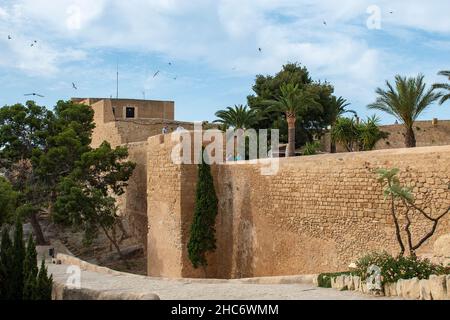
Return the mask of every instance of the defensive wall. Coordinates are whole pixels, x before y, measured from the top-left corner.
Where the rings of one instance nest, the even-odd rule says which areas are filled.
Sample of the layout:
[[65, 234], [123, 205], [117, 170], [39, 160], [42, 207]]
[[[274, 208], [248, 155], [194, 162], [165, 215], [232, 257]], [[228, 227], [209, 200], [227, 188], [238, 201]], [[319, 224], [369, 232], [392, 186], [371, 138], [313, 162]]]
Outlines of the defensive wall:
[[[148, 228], [147, 240], [148, 276], [183, 277], [234, 278], [290, 275], [347, 270], [348, 265], [360, 256], [373, 251], [387, 250], [392, 253], [398, 253], [394, 227], [388, 203], [384, 198], [382, 188], [377, 179], [376, 169], [398, 167], [401, 171], [401, 181], [412, 188], [418, 205], [425, 206], [428, 213], [436, 214], [450, 205], [450, 146], [387, 150], [290, 158], [272, 159], [279, 162], [279, 172], [274, 175], [261, 175], [261, 168], [264, 164], [253, 164], [245, 161], [211, 166], [220, 205], [216, 223], [217, 250], [208, 257], [208, 268], [193, 269], [188, 258], [187, 248], [194, 209], [197, 168], [196, 164], [174, 164], [170, 156], [176, 143], [167, 135], [148, 138], [147, 147], [147, 206]], [[437, 237], [450, 231], [450, 214], [441, 223], [434, 237], [427, 242], [418, 254], [428, 253]], [[430, 223], [415, 215], [413, 219], [415, 234], [422, 235], [429, 231]]]
[[[431, 120], [429, 121], [416, 121], [413, 127], [417, 142], [418, 147], [450, 145], [450, 120]], [[375, 146], [375, 150], [404, 148], [405, 144], [405, 130], [403, 125], [399, 124], [392, 125], [379, 126], [381, 130], [388, 133], [388, 137], [379, 141]], [[326, 133], [322, 138], [323, 151], [330, 152], [330, 134]], [[337, 144], [337, 152], [347, 152], [344, 146]]]

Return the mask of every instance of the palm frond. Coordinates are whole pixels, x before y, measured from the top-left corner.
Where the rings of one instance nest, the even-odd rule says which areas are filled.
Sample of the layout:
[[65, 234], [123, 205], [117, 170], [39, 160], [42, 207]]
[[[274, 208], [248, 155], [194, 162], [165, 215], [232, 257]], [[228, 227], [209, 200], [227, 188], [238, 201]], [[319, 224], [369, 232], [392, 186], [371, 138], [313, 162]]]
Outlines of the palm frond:
[[395, 86], [388, 81], [386, 81], [386, 85], [387, 89], [378, 88], [376, 91], [378, 97], [374, 103], [368, 105], [368, 109], [376, 109], [387, 113], [395, 117], [406, 125], [410, 127], [425, 110], [442, 96], [440, 93], [436, 93], [434, 86], [428, 89], [424, 81], [424, 75], [420, 74], [414, 78], [409, 78], [398, 75], [395, 78]]

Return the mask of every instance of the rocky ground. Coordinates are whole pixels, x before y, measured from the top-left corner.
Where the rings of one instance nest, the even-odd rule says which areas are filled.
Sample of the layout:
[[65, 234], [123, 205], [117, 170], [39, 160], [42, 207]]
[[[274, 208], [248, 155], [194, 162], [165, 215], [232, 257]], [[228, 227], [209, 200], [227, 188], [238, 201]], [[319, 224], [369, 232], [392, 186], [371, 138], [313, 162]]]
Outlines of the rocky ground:
[[[58, 240], [62, 242], [73, 255], [85, 261], [119, 271], [142, 275], [146, 275], [146, 258], [144, 255], [143, 247], [131, 238], [124, 240], [120, 245], [122, 253], [127, 256], [127, 265], [119, 257], [116, 250], [111, 246], [109, 241], [103, 233], [100, 233], [98, 238], [94, 240], [92, 244], [87, 246], [83, 242], [83, 233], [74, 231], [67, 228], [63, 228], [52, 223], [44, 216], [39, 221], [45, 236], [47, 240]], [[24, 224], [24, 235], [27, 239], [32, 230], [30, 224]]]

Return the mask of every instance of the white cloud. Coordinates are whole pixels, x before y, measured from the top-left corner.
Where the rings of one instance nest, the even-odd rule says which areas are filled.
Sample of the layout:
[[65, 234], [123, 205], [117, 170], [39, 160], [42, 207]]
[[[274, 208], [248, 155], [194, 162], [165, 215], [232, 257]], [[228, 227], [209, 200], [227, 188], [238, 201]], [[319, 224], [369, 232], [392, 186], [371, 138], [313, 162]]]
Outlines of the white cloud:
[[[405, 60], [401, 53], [379, 46], [371, 41], [372, 32], [379, 32], [398, 39], [414, 41], [417, 29], [446, 35], [450, 35], [450, 2], [443, 0], [413, 1], [333, 0], [190, 0], [95, 0], [19, 0], [13, 5], [0, 7], [0, 29], [0, 37], [7, 30], [13, 30], [18, 39], [14, 44], [1, 40], [0, 64], [33, 73], [55, 75], [68, 63], [87, 60], [97, 56], [97, 50], [119, 50], [131, 53], [157, 53], [168, 59], [200, 64], [217, 71], [226, 73], [233, 68], [241, 76], [277, 72], [286, 61], [298, 61], [307, 66], [314, 77], [333, 81], [340, 93], [362, 101], [373, 95], [374, 87], [396, 70], [402, 70], [400, 66]], [[366, 29], [367, 7], [375, 2], [382, 10], [382, 31], [374, 31]], [[163, 75], [156, 82], [142, 79], [142, 87], [152, 89], [171, 80]], [[28, 42], [35, 37], [41, 38], [38, 50], [30, 50]], [[104, 68], [100, 59], [97, 69]], [[263, 49], [262, 53], [257, 52], [259, 47]], [[440, 41], [444, 46], [447, 41]]]

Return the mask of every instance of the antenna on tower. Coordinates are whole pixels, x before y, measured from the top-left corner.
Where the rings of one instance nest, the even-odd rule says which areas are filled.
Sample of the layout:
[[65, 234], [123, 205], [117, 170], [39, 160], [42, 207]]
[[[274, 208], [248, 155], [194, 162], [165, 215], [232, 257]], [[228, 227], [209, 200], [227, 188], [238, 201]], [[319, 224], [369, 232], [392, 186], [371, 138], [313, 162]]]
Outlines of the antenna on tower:
[[116, 71], [117, 69], [116, 76], [116, 99], [120, 98], [119, 97], [119, 72], [118, 61], [117, 63], [117, 67]]

